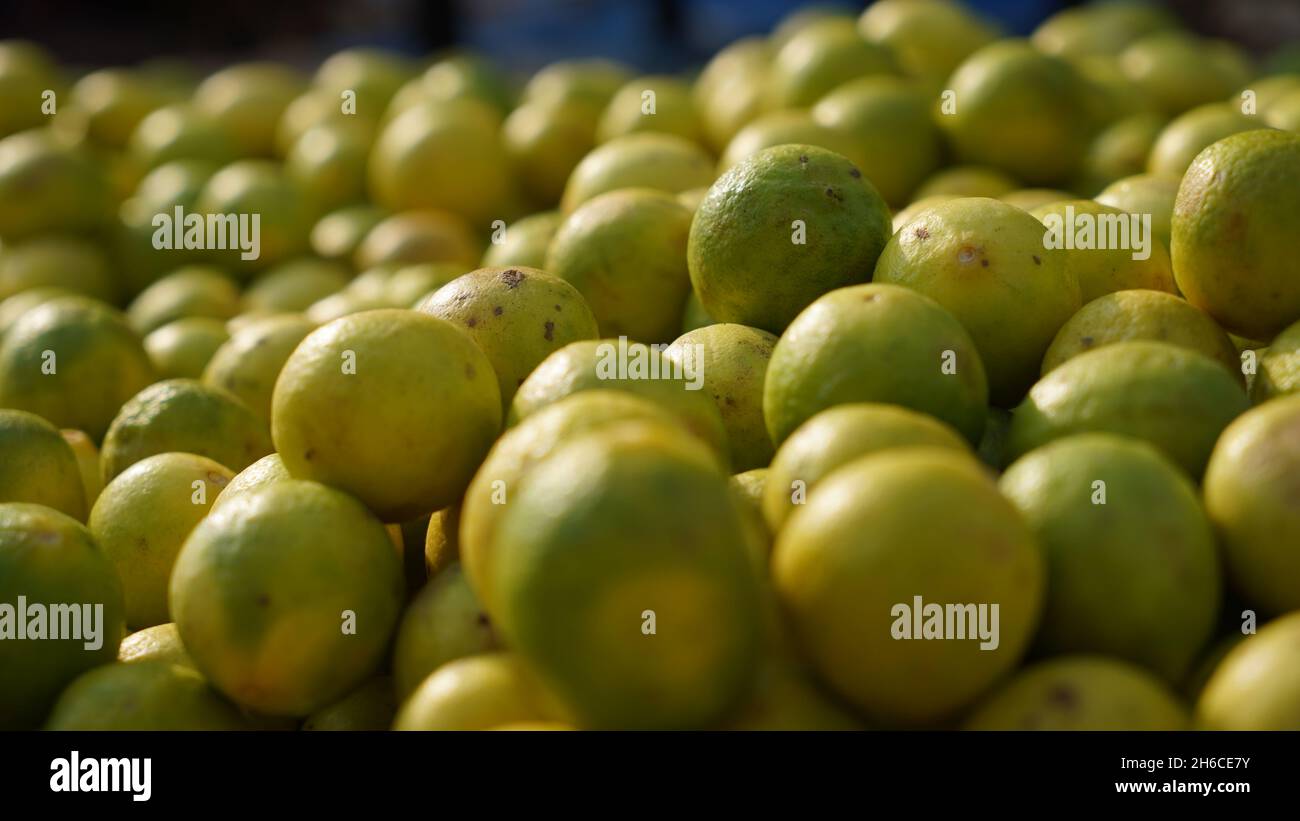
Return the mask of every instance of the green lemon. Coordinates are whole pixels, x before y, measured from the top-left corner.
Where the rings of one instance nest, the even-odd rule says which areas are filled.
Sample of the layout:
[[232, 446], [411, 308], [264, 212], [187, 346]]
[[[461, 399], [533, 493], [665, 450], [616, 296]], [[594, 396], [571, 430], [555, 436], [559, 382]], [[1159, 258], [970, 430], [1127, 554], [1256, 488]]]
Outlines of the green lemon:
[[273, 390], [281, 370], [298, 345], [316, 326], [311, 321], [293, 314], [275, 315], [255, 321], [237, 331], [214, 352], [201, 374], [202, 381], [207, 385], [225, 390], [237, 398], [269, 425], [271, 418]]
[[545, 264], [548, 246], [564, 220], [559, 211], [544, 211], [522, 218], [507, 226], [502, 233], [500, 242], [494, 241], [485, 252], [481, 261], [481, 267], [524, 266], [541, 269]]
[[104, 486], [87, 523], [98, 544], [112, 561], [123, 584], [127, 625], [134, 630], [170, 622], [167, 599], [168, 583], [175, 558], [191, 530], [205, 515], [234, 474], [222, 465], [199, 455], [173, 452], [155, 455], [137, 462]]
[[162, 660], [150, 660], [124, 664], [105, 665], [80, 676], [61, 694], [44, 726], [45, 730], [170, 731], [233, 731], [258, 729], [251, 720], [210, 686], [201, 673], [189, 666]]
[[1292, 613], [1265, 625], [1256, 635], [1250, 636], [1230, 650], [1212, 674], [1196, 704], [1195, 716], [1197, 728], [1211, 730], [1257, 730], [1294, 731], [1300, 728], [1300, 656], [1296, 649], [1300, 636], [1300, 614]]
[[535, 674], [514, 655], [501, 652], [481, 654], [459, 659], [444, 665], [425, 679], [400, 707], [393, 724], [394, 730], [453, 731], [488, 730], [498, 726], [558, 720], [562, 710], [542, 688]]
[[706, 311], [718, 321], [744, 324], [779, 334], [808, 305], [829, 290], [868, 280], [890, 232], [888, 207], [860, 171], [841, 155], [809, 145], [786, 145], [764, 150], [745, 160], [718, 179], [694, 216], [687, 249], [692, 285]]
[[1115, 181], [1102, 190], [1095, 198], [1098, 203], [1116, 208], [1127, 213], [1151, 214], [1152, 230], [1172, 253], [1171, 234], [1172, 215], [1180, 181], [1179, 177], [1163, 177], [1147, 174], [1136, 174]]
[[397, 632], [393, 652], [393, 668], [394, 682], [399, 698], [405, 699], [431, 674], [446, 664], [460, 658], [495, 651], [499, 642], [487, 613], [479, 603], [459, 564], [453, 561], [432, 577], [411, 602], [404, 614]]
[[47, 235], [5, 245], [0, 252], [0, 300], [33, 288], [60, 288], [109, 302], [115, 301], [118, 291], [118, 283], [104, 250], [94, 243], [71, 235]]
[[1260, 125], [1253, 117], [1243, 114], [1236, 106], [1226, 103], [1209, 103], [1192, 109], [1180, 115], [1166, 125], [1150, 149], [1147, 167], [1149, 173], [1162, 176], [1181, 177], [1199, 153], [1212, 144], [1233, 134], [1257, 129]]
[[1225, 427], [1249, 406], [1243, 388], [1231, 372], [1202, 353], [1164, 342], [1136, 340], [1119, 342], [1076, 355], [1043, 377], [1015, 410], [1007, 444], [1009, 457], [1015, 458], [1056, 439], [1078, 433], [1103, 432], [1135, 437], [1154, 445], [1195, 479], [1201, 476], [1215, 442]]
[[1133, 219], [1121, 210], [1089, 200], [1069, 200], [1035, 207], [1030, 212], [1063, 240], [1068, 232], [1073, 234], [1073, 247], [1065, 247], [1068, 276], [1078, 281], [1084, 304], [1113, 292], [1137, 289], [1177, 292], [1167, 247], [1154, 235], [1154, 228], [1149, 222]]
[[78, 520], [85, 520], [88, 505], [76, 454], [59, 430], [37, 415], [20, 410], [0, 409], [0, 452], [5, 456], [0, 463], [0, 503], [20, 502], [47, 506]]
[[305, 337], [280, 371], [273, 396], [271, 419], [276, 448], [292, 476], [324, 482], [354, 494], [386, 521], [401, 521], [448, 506], [461, 494], [501, 427], [501, 402], [496, 375], [489, 360], [468, 335], [448, 322], [410, 310], [381, 310], [358, 313], [330, 322]]
[[773, 56], [768, 76], [768, 102], [772, 109], [807, 107], [846, 82], [868, 75], [894, 73], [895, 62], [888, 48], [869, 41], [860, 36], [852, 19], [832, 18], [810, 23], [795, 33], [778, 48]]
[[560, 204], [562, 212], [571, 212], [583, 203], [603, 193], [622, 188], [650, 188], [672, 194], [711, 184], [714, 178], [713, 160], [705, 149], [677, 135], [647, 132], [632, 134], [610, 140], [591, 151], [575, 166], [566, 183]]
[[121, 663], [131, 663], [147, 661], [163, 661], [190, 667], [194, 666], [180, 639], [179, 632], [173, 622], [167, 622], [142, 629], [131, 633], [123, 639], [119, 647], [117, 661]]
[[398, 618], [403, 594], [401, 563], [382, 525], [354, 497], [312, 482], [288, 480], [254, 490], [226, 503], [198, 524], [184, 543], [170, 579], [170, 607], [182, 639], [198, 668], [228, 697], [252, 709], [275, 716], [305, 716], [333, 702], [373, 674], [381, 663]]

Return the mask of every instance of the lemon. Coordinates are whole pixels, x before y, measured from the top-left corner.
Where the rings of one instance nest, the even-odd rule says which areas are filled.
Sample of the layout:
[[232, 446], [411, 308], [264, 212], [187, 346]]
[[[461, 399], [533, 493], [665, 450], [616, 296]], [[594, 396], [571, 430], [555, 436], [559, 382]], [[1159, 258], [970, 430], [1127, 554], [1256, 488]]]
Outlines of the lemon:
[[1172, 215], [1180, 181], [1178, 177], [1163, 177], [1147, 174], [1137, 174], [1114, 181], [1094, 197], [1097, 202], [1126, 212], [1142, 215], [1151, 214], [1152, 230], [1172, 253], [1171, 232]]
[[266, 272], [251, 283], [243, 293], [243, 305], [249, 310], [270, 313], [294, 313], [303, 311], [316, 301], [344, 288], [348, 284], [349, 272], [342, 264], [332, 261], [319, 260], [311, 257], [301, 257], [281, 264]]
[[544, 269], [569, 283], [589, 306], [602, 336], [625, 337], [648, 343], [668, 343], [676, 334], [691, 281], [687, 268], [687, 241], [692, 225], [692, 212], [665, 193], [642, 188], [607, 192], [582, 203], [563, 221], [548, 249]]
[[602, 113], [596, 129], [596, 142], [603, 142], [628, 134], [645, 131], [674, 134], [697, 143], [702, 142], [701, 129], [692, 98], [691, 86], [672, 76], [651, 75], [630, 79], [612, 97]]
[[362, 312], [330, 322], [308, 335], [284, 364], [274, 390], [271, 417], [275, 447], [292, 476], [320, 481], [353, 493], [385, 521], [402, 521], [446, 506], [458, 499], [500, 428], [501, 404], [496, 375], [489, 360], [467, 334], [444, 320], [406, 309]]
[[201, 520], [234, 475], [229, 469], [207, 458], [188, 453], [164, 453], [141, 460], [110, 481], [102, 491], [87, 523], [96, 541], [112, 561], [123, 584], [127, 625], [134, 630], [168, 622], [167, 586], [175, 558], [190, 531]]
[[1215, 441], [1226, 426], [1249, 407], [1243, 388], [1231, 372], [1201, 353], [1164, 342], [1136, 340], [1118, 342], [1076, 355], [1038, 381], [1014, 413], [1007, 445], [1009, 457], [1015, 458], [1056, 439], [1078, 433], [1103, 432], [1135, 437], [1155, 446], [1193, 477], [1201, 477]]
[[509, 114], [503, 124], [501, 138], [521, 187], [535, 202], [548, 206], [558, 203], [571, 172], [596, 144], [596, 131], [601, 109], [591, 101], [579, 99], [548, 99], [523, 103]]
[[194, 528], [177, 557], [170, 583], [170, 607], [182, 639], [198, 668], [228, 697], [259, 712], [281, 716], [305, 716], [333, 702], [374, 673], [381, 662], [399, 615], [402, 593], [401, 564], [382, 525], [351, 496], [312, 482], [286, 480], [249, 492], [222, 505]]
[[1090, 301], [1062, 326], [1043, 358], [1042, 371], [1045, 375], [1073, 357], [1108, 344], [1131, 340], [1160, 341], [1182, 346], [1210, 357], [1221, 363], [1241, 380], [1241, 369], [1237, 350], [1227, 335], [1209, 316], [1175, 295], [1159, 291], [1135, 289], [1117, 291]]
[[890, 233], [888, 207], [858, 169], [841, 155], [808, 145], [784, 145], [758, 152], [718, 178], [697, 211], [690, 231], [688, 254], [691, 282], [704, 308], [715, 320], [747, 325], [776, 333], [783, 331], [799, 312], [828, 290], [867, 280]]
[[405, 611], [396, 636], [393, 653], [394, 684], [399, 698], [405, 699], [432, 673], [456, 659], [492, 652], [498, 648], [499, 642], [488, 615], [479, 603], [465, 577], [459, 563], [453, 561], [431, 578]]
[[0, 252], [0, 300], [33, 288], [58, 288], [114, 303], [119, 290], [118, 283], [106, 255], [100, 247], [93, 243], [75, 236], [47, 235], [5, 245]]
[[913, 204], [923, 199], [943, 195], [951, 197], [983, 197], [998, 198], [1015, 190], [1020, 186], [1017, 181], [1005, 173], [996, 169], [978, 166], [955, 166], [937, 172], [925, 181], [913, 194]]
[[148, 334], [142, 343], [160, 378], [199, 378], [215, 353], [229, 338], [225, 323], [220, 320], [206, 317], [186, 317], [169, 322]]
[[1048, 247], [1045, 227], [1028, 213], [1006, 203], [984, 198], [960, 198], [940, 203], [924, 211], [896, 233], [881, 254], [874, 275], [875, 282], [906, 286], [934, 299], [962, 323], [973, 338], [988, 376], [989, 391], [994, 403], [1005, 407], [1017, 401], [1036, 377], [1043, 354], [1062, 324], [1082, 306], [1080, 286], [1065, 249]]
[[1291, 501], [1296, 491], [1300, 453], [1300, 397], [1290, 396], [1269, 400], [1241, 416], [1224, 430], [1211, 455], [1204, 482], [1205, 507], [1219, 535], [1230, 581], [1248, 604], [1270, 613], [1283, 614], [1300, 606], [1300, 586], [1296, 570], [1300, 565], [1300, 513]]
[[[1046, 556], [1049, 591], [1036, 640], [1046, 653], [1094, 653], [1123, 659], [1145, 666], [1172, 683], [1180, 680], [1212, 635], [1222, 591], [1215, 538], [1190, 479], [1149, 444], [1109, 434], [1087, 434], [1058, 439], [1021, 457], [1006, 470], [999, 483], [1003, 493], [1022, 512]], [[1176, 576], [1169, 573], [1170, 566], [1179, 568]]]
[[224, 731], [252, 730], [257, 728], [236, 707], [212, 689], [202, 675], [191, 667], [160, 660], [103, 666], [80, 676], [61, 694], [45, 725], [45, 730]]
[[75, 612], [65, 618], [91, 617], [90, 622], [81, 621], [81, 640], [70, 638], [55, 640], [6, 640], [0, 643], [0, 660], [6, 670], [22, 670], [23, 674], [0, 678], [0, 726], [9, 729], [31, 729], [41, 724], [63, 687], [86, 670], [113, 662], [117, 652], [117, 643], [124, 630], [122, 590], [112, 564], [95, 543], [89, 531], [74, 519], [43, 505], [20, 503], [0, 503], [0, 600], [17, 608], [20, 595], [30, 604], [76, 606]]
[[448, 663], [426, 678], [400, 707], [393, 726], [394, 730], [485, 730], [504, 725], [554, 720], [560, 716], [561, 708], [542, 689], [535, 675], [516, 656], [502, 652], [476, 655]]
[[[778, 535], [771, 563], [776, 589], [797, 639], [820, 679], [872, 721], [893, 726], [922, 726], [950, 717], [1016, 666], [1034, 631], [1045, 591], [1044, 562], [1032, 534], [1014, 507], [1001, 496], [991, 476], [971, 458], [946, 448], [904, 448], [861, 458], [827, 476], [805, 506], [792, 515]], [[999, 603], [997, 643], [991, 646], [991, 631], [980, 637], [975, 618], [948, 641], [902, 640], [920, 620], [922, 603], [940, 607], [992, 602]]]
[[1293, 613], [1266, 624], [1256, 635], [1248, 637], [1228, 653], [1212, 674], [1196, 704], [1195, 713], [1197, 728], [1210, 730], [1269, 730], [1294, 731], [1300, 727], [1300, 658], [1295, 649], [1300, 632], [1300, 615]]
[[1178, 116], [1164, 128], [1151, 148], [1147, 168], [1149, 173], [1162, 176], [1179, 177], [1185, 173], [1194, 158], [1209, 145], [1233, 134], [1257, 129], [1259, 125], [1254, 118], [1241, 113], [1237, 107], [1223, 103], [1210, 103], [1192, 109]]
[[154, 370], [138, 336], [118, 312], [101, 303], [83, 297], [71, 296], [47, 300], [12, 323], [0, 340], [0, 406], [32, 411], [59, 427], [83, 430], [93, 439], [99, 441], [124, 402], [155, 380]]
[[1259, 130], [1233, 135], [1211, 145], [1196, 157], [1179, 187], [1172, 224], [1172, 258], [1179, 287], [1190, 302], [1208, 312], [1228, 331], [1253, 339], [1268, 338], [1300, 318], [1300, 261], [1291, 251], [1291, 238], [1300, 227], [1300, 193], [1291, 182], [1300, 172], [1300, 134], [1267, 130]]
[[481, 261], [481, 267], [524, 266], [541, 269], [545, 264], [547, 250], [564, 217], [557, 211], [544, 211], [519, 219], [505, 228], [500, 242], [493, 242], [485, 252]]
[[832, 18], [810, 23], [800, 29], [781, 44], [773, 56], [768, 75], [768, 103], [772, 109], [808, 107], [839, 86], [858, 77], [893, 72], [896, 66], [888, 48], [868, 41], [859, 35], [852, 19]]
[[1259, 356], [1257, 376], [1251, 386], [1251, 396], [1257, 402], [1281, 395], [1300, 392], [1300, 321], [1279, 333]]
[[237, 331], [215, 351], [201, 375], [203, 383], [229, 392], [269, 425], [271, 417], [272, 395], [279, 373], [297, 346], [315, 327], [314, 323], [297, 315], [285, 314], [258, 320]]
[[950, 448], [960, 452], [970, 453], [970, 445], [955, 429], [933, 417], [895, 405], [862, 402], [836, 405], [812, 416], [783, 441], [772, 460], [761, 498], [762, 511], [770, 530], [778, 533], [786, 521], [808, 498], [820, 482], [840, 467], [868, 455], [893, 448], [925, 446]]
[[180, 640], [179, 633], [174, 623], [168, 622], [133, 632], [124, 638], [119, 647], [117, 661], [121, 663], [132, 663], [146, 661], [161, 661], [193, 667], [193, 663]]
[[44, 505], [78, 520], [85, 520], [88, 505], [76, 454], [57, 428], [37, 415], [20, 410], [0, 409], [0, 451], [5, 455], [0, 467], [0, 504], [17, 502]]
[[[1067, 275], [1078, 282], [1084, 304], [1113, 292], [1137, 289], [1177, 292], [1167, 247], [1154, 234], [1154, 226], [1134, 220], [1121, 210], [1092, 201], [1072, 199], [1033, 208], [1030, 213], [1051, 229], [1076, 233], [1075, 248], [1065, 248]], [[1089, 220], [1091, 236], [1087, 242], [1095, 247], [1079, 247], [1079, 233], [1082, 227], [1081, 220]]]
[[566, 183], [560, 205], [565, 213], [571, 212], [583, 203], [603, 193], [621, 188], [644, 187], [675, 194], [690, 189], [711, 184], [714, 176], [712, 159], [702, 147], [676, 135], [648, 132], [632, 134], [610, 140], [591, 151], [575, 166]]
[[453, 262], [472, 267], [481, 254], [479, 243], [469, 225], [455, 214], [431, 210], [416, 210], [394, 215], [379, 222], [368, 232], [355, 251], [354, 260], [357, 269], [362, 271], [385, 265], [431, 262]]

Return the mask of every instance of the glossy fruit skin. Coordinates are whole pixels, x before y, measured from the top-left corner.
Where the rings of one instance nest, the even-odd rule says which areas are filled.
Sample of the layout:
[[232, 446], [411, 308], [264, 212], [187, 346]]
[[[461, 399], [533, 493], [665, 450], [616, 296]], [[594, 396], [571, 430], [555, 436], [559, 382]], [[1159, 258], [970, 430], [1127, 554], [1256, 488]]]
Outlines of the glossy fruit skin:
[[84, 520], [89, 507], [81, 479], [77, 456], [58, 429], [37, 415], [19, 410], [0, 408], [0, 451], [3, 455], [0, 465], [0, 502], [8, 503], [21, 502], [46, 506], [80, 521]]
[[[373, 673], [380, 663], [399, 615], [403, 592], [401, 564], [382, 525], [354, 497], [312, 482], [288, 480], [255, 490], [225, 504], [195, 527], [180, 551], [170, 582], [170, 606], [182, 639], [199, 669], [228, 697], [260, 712], [280, 716], [304, 716], [333, 702]], [[345, 620], [351, 612], [355, 625], [349, 634]]]
[[[835, 290], [818, 299], [797, 317], [774, 347], [764, 386], [764, 416], [771, 439], [778, 447], [799, 425], [829, 407], [850, 402], [885, 402], [929, 414], [953, 426], [972, 442], [977, 442], [984, 428], [988, 394], [985, 372], [973, 340], [959, 322], [938, 303], [908, 288], [874, 283]], [[873, 366], [886, 355], [893, 364], [888, 369]]]
[[760, 151], [726, 172], [713, 185], [697, 211], [691, 227], [688, 254], [691, 282], [704, 308], [716, 321], [742, 324], [780, 334], [798, 313], [820, 296], [836, 288], [867, 281], [890, 234], [888, 207], [860, 171], [842, 156], [814, 146], [786, 145]]
[[1300, 173], [1300, 134], [1259, 129], [1226, 137], [1197, 155], [1179, 187], [1172, 225], [1172, 256], [1179, 287], [1188, 300], [1214, 317], [1226, 330], [1251, 339], [1268, 339], [1300, 317], [1300, 257], [1293, 253], [1292, 239], [1300, 228], [1300, 196], [1292, 182]]
[[0, 660], [6, 670], [22, 670], [24, 675], [8, 675], [0, 679], [0, 726], [9, 729], [33, 729], [41, 724], [63, 688], [78, 675], [94, 667], [111, 663], [117, 655], [117, 642], [124, 629], [122, 589], [113, 566], [95, 542], [88, 529], [70, 517], [41, 505], [22, 503], [0, 503], [0, 599], [17, 608], [20, 595], [30, 604], [75, 604], [94, 607], [102, 606], [98, 647], [88, 648], [93, 639], [83, 627], [83, 640], [6, 640], [0, 644]]
[[[353, 493], [385, 520], [398, 523], [456, 502], [500, 429], [502, 410], [497, 378], [489, 360], [466, 333], [446, 321], [414, 311], [385, 309], [350, 315], [324, 325], [304, 338], [281, 370], [272, 399], [271, 426], [276, 448], [292, 476], [320, 481]], [[419, 459], [398, 455], [420, 453]]]
[[1300, 636], [1300, 615], [1292, 613], [1265, 624], [1256, 635], [1247, 637], [1229, 651], [1211, 675], [1196, 704], [1195, 716], [1198, 729], [1219, 730], [1298, 730], [1300, 725], [1300, 655], [1296, 651], [1297, 640]]

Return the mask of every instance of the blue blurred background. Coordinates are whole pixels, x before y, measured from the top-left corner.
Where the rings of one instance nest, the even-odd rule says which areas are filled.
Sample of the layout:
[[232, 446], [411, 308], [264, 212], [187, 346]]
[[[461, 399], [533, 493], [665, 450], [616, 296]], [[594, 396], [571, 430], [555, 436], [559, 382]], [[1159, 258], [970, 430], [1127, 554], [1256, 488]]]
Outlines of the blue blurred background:
[[[489, 55], [509, 70], [523, 74], [557, 58], [607, 55], [651, 72], [696, 67], [722, 46], [746, 34], [768, 32], [782, 17], [806, 5], [837, 6], [858, 10], [867, 3], [805, 2], [798, 0], [358, 0], [312, 0], [308, 2], [268, 2], [264, 0], [213, 0], [189, 4], [162, 0], [124, 3], [95, 0], [50, 0], [19, 2], [0, 2], [0, 37], [25, 37], [43, 43], [70, 65], [134, 64], [151, 58], [176, 57], [202, 67], [261, 56], [310, 67], [338, 48], [358, 44], [382, 45], [422, 56], [457, 44], [473, 47]], [[1196, 31], [1236, 40], [1258, 55], [1300, 36], [1300, 0], [1159, 0]], [[1078, 3], [1067, 0], [967, 0], [968, 4], [1013, 33], [1027, 34], [1051, 13]]]

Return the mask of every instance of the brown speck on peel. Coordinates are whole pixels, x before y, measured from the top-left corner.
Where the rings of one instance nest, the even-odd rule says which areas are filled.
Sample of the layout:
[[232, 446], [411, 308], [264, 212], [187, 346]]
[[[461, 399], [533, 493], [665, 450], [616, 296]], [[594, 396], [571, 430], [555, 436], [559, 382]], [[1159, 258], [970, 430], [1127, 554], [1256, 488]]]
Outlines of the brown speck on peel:
[[465, 368], [465, 372], [468, 379], [473, 380], [476, 375], [476, 370], [472, 364], [467, 363]]
[[560, 305], [555, 303], [554, 308], [556, 312], [560, 312], [562, 309]]
[[805, 155], [800, 155], [799, 160], [800, 164], [807, 164], [809, 161], [807, 156]]
[[466, 321], [468, 328], [474, 328], [477, 324], [477, 318], [471, 317]]
[[843, 202], [843, 196], [832, 187], [827, 187], [825, 191], [826, 195], [839, 202]]
[[988, 267], [989, 264], [987, 259], [981, 259], [981, 266], [984, 267]]
[[554, 340], [553, 339], [554, 322], [548, 320], [544, 324], [545, 331], [544, 332], [544, 338], [548, 341]]
[[1086, 336], [1081, 338], [1081, 344], [1085, 347], [1090, 347], [1094, 344], [1094, 340], [1091, 336]]
[[264, 608], [270, 604], [270, 600], [268, 595], [264, 593], [257, 595], [256, 601], [257, 605]]
[[1048, 701], [1054, 705], [1066, 710], [1075, 710], [1078, 706], [1078, 694], [1069, 686], [1062, 684], [1051, 689], [1048, 694]]
[[314, 448], [309, 448], [303, 452], [303, 457], [305, 461], [311, 461], [315, 454]]
[[868, 302], [875, 302], [878, 298], [878, 294], [871, 293], [863, 296], [863, 301]]
[[855, 167], [851, 167], [849, 172], [852, 177], [856, 179], [862, 176], [861, 172]]
[[501, 316], [503, 312], [503, 306], [495, 306], [493, 310], [493, 316]]
[[1041, 265], [1041, 259], [1036, 255], [1032, 255], [1033, 262], [1037, 265]]
[[502, 272], [501, 277], [507, 288], [514, 289], [525, 279], [525, 275], [519, 270], [511, 268]]
[[923, 226], [918, 226], [913, 232], [915, 237], [922, 240], [927, 239], [930, 235], [927, 229]]

